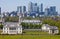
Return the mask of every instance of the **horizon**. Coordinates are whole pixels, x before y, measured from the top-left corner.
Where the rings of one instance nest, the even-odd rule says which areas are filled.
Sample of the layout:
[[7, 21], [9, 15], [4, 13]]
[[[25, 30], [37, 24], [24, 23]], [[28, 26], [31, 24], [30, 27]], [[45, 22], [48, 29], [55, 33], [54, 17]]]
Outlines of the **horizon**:
[[51, 1], [47, 0], [48, 1], [44, 0], [0, 0], [0, 6], [2, 10], [0, 11], [4, 12], [8, 12], [15, 11], [17, 10], [17, 6], [26, 6], [26, 7], [28, 11], [28, 4], [30, 1], [34, 3], [37, 3], [39, 6], [42, 2], [43, 4], [43, 9], [44, 7], [43, 12], [45, 8], [48, 7], [52, 6], [56, 6], [56, 12], [57, 10], [59, 15], [60, 13], [60, 7], [59, 6], [60, 2], [56, 0], [49, 0]]

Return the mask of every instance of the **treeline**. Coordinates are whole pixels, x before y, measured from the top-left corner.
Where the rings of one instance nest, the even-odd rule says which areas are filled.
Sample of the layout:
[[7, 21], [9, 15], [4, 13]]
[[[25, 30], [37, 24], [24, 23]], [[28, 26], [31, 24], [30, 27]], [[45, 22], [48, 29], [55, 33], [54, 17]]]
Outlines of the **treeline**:
[[19, 18], [20, 17], [15, 16], [17, 17], [5, 17], [4, 20], [5, 18], [5, 22], [18, 22]]
[[39, 24], [27, 23], [22, 22], [21, 24], [24, 30], [25, 29], [40, 29], [42, 25], [43, 24]]
[[0, 29], [4, 28], [3, 27], [3, 24], [1, 22], [0, 24]]

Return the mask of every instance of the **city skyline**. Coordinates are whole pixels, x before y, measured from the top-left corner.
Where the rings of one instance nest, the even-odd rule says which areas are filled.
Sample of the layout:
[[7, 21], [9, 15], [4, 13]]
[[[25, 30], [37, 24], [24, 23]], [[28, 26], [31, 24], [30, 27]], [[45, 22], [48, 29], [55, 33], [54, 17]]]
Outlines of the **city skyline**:
[[30, 1], [34, 3], [38, 3], [39, 6], [42, 2], [43, 4], [44, 10], [46, 7], [55, 6], [56, 6], [57, 10], [59, 13], [60, 14], [59, 10], [60, 10], [59, 4], [57, 3], [60, 3], [59, 1], [52, 0], [48, 1], [50, 0], [45, 1], [47, 0], [27, 0], [29, 1], [23, 0], [0, 0], [0, 7], [2, 8], [2, 12], [6, 11], [11, 12], [12, 11], [16, 11], [17, 10], [17, 6], [26, 6], [28, 11], [28, 4]]

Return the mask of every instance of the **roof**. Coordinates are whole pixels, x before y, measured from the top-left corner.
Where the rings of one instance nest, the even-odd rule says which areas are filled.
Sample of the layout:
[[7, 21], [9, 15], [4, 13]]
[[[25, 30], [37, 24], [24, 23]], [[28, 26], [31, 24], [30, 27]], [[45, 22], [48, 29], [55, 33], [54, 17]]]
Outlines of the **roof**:
[[49, 26], [50, 30], [53, 29], [55, 30], [59, 28], [55, 26]]
[[18, 22], [6, 22], [4, 25], [4, 27], [22, 27], [21, 24], [20, 26]]
[[51, 30], [52, 29], [58, 29], [58, 27], [56, 26], [51, 26], [47, 24], [43, 24], [43, 26], [45, 26]]
[[39, 23], [42, 21], [38, 20], [23, 20], [22, 22], [30, 23], [34, 23], [32, 22], [37, 23], [35, 22]]

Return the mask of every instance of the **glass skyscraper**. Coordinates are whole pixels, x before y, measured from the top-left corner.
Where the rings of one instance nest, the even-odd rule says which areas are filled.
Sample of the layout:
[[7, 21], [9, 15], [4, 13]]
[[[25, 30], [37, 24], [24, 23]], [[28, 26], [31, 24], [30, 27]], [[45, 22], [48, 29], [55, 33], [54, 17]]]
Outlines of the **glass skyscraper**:
[[0, 16], [1, 14], [1, 6], [0, 8]]
[[29, 2], [28, 7], [28, 12], [32, 12], [33, 10], [33, 3], [31, 2]]
[[26, 11], [26, 6], [22, 6], [22, 13], [25, 13]]
[[52, 16], [57, 16], [57, 14], [58, 14], [56, 10], [56, 6], [50, 6], [50, 7], [45, 9], [45, 15]]
[[41, 5], [39, 7], [39, 12], [43, 12], [43, 3], [41, 3]]
[[31, 1], [28, 5], [28, 12], [38, 12], [38, 8], [37, 3], [33, 3]]
[[17, 8], [17, 12], [20, 13], [22, 13], [22, 6], [18, 6]]
[[17, 12], [20, 13], [25, 13], [26, 11], [26, 6], [18, 6], [17, 8]]

